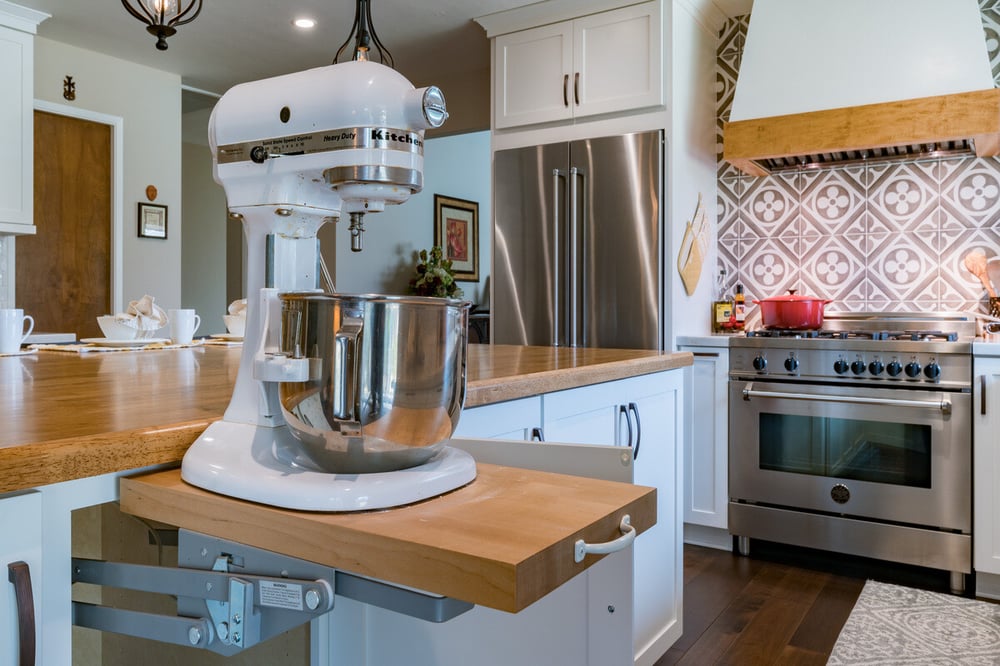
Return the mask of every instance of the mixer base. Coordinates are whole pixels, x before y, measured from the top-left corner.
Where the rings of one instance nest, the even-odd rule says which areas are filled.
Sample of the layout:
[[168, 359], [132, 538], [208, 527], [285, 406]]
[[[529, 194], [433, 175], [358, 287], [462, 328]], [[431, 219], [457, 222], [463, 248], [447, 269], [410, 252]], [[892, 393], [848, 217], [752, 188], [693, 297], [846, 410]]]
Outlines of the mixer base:
[[425, 464], [397, 471], [366, 474], [335, 474], [318, 471], [296, 462], [297, 443], [285, 427], [274, 428], [222, 421], [210, 425], [184, 455], [181, 474], [183, 481], [212, 492], [260, 503], [298, 510], [340, 512], [382, 509], [413, 503], [439, 495], [467, 484], [476, 477], [475, 461], [469, 453], [447, 446]]

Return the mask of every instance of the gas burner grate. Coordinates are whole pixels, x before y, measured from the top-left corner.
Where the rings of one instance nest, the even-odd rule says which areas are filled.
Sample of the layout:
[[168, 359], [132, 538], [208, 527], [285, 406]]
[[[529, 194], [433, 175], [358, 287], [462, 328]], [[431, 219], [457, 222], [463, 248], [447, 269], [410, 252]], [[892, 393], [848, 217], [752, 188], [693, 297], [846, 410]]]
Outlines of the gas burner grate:
[[745, 332], [747, 337], [807, 339], [874, 340], [909, 341], [958, 341], [958, 333], [954, 331], [924, 330], [856, 330], [798, 329], [758, 329]]

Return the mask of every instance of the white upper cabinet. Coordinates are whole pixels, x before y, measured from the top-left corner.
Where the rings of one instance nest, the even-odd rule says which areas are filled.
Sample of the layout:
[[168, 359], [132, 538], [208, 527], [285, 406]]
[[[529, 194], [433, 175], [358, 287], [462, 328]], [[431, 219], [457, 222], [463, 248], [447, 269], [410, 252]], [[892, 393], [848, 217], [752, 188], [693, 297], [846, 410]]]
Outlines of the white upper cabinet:
[[0, 26], [0, 86], [5, 91], [0, 97], [0, 145], [5, 146], [4, 155], [0, 160], [0, 231], [16, 231], [8, 225], [33, 225], [33, 219], [33, 43], [31, 35], [15, 30]]
[[662, 56], [663, 48], [661, 5], [657, 0], [558, 23], [497, 36], [494, 41], [495, 57], [495, 128], [506, 128], [658, 106], [663, 104]]
[[34, 233], [33, 218], [33, 137], [34, 75], [33, 36], [37, 25], [48, 15], [5, 2], [0, 2], [0, 91], [0, 143], [4, 148], [0, 160], [0, 233]]

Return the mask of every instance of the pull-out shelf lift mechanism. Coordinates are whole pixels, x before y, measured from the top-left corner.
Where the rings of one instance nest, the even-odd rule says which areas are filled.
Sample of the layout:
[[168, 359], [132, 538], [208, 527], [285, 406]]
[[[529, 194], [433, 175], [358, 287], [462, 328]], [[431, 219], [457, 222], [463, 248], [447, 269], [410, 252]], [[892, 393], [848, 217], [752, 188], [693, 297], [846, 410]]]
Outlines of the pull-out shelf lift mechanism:
[[72, 558], [72, 581], [177, 596], [177, 616], [147, 613], [78, 602], [73, 603], [74, 625], [205, 649], [230, 656], [332, 610], [335, 594], [428, 621], [445, 622], [474, 607], [469, 603], [367, 578], [303, 560], [181, 529], [178, 540], [178, 568]]

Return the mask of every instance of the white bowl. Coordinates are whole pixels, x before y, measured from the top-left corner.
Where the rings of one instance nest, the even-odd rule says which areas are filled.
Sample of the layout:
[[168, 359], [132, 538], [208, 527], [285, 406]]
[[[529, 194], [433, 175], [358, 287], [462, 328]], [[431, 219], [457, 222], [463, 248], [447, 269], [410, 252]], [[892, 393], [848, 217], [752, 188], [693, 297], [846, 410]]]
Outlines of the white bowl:
[[245, 336], [246, 317], [243, 315], [228, 315], [222, 315], [228, 332], [232, 335], [239, 336]]
[[114, 315], [104, 315], [97, 318], [100, 327], [106, 339], [115, 340], [130, 340], [139, 337], [139, 332], [137, 328], [130, 326], [125, 323], [117, 321]]

